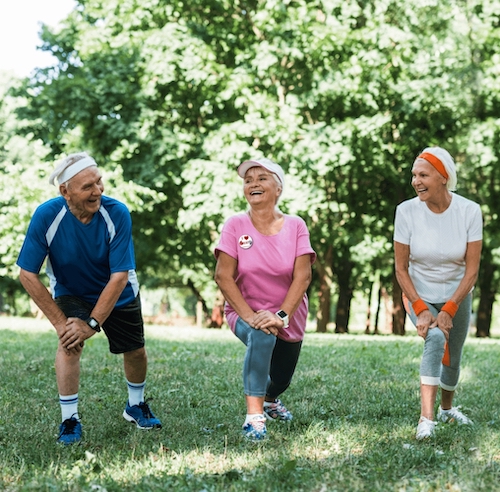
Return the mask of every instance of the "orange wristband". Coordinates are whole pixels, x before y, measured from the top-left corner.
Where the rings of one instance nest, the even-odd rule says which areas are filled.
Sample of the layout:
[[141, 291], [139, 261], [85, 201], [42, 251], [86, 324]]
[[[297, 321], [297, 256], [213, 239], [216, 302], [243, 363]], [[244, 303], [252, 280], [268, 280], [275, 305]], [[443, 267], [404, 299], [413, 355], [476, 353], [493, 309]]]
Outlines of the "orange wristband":
[[441, 311], [443, 311], [449, 314], [452, 318], [455, 316], [459, 306], [453, 301], [449, 300], [444, 305], [441, 309]]
[[428, 308], [424, 301], [423, 300], [419, 298], [418, 300], [412, 303], [412, 307], [417, 317], [420, 313], [421, 313], [426, 310], [428, 310]]

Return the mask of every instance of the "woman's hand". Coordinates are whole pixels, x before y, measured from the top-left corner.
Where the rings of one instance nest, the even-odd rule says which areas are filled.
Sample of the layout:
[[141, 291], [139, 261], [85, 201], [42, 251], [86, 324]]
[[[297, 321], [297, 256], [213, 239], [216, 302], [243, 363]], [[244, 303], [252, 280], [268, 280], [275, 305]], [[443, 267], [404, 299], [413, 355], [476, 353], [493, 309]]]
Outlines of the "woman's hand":
[[273, 334], [271, 335], [277, 336], [280, 328], [283, 328], [283, 321], [274, 313], [270, 311], [266, 310], [258, 310], [251, 324], [255, 329], [258, 329], [268, 334]]
[[418, 335], [425, 339], [427, 335], [428, 329], [431, 327], [435, 327], [436, 325], [435, 323], [436, 319], [429, 310], [424, 310], [418, 315], [416, 325]]
[[437, 319], [437, 325], [441, 331], [443, 331], [447, 341], [448, 341], [449, 337], [449, 333], [453, 327], [453, 323], [452, 318], [448, 313], [444, 311], [440, 311], [438, 314]]

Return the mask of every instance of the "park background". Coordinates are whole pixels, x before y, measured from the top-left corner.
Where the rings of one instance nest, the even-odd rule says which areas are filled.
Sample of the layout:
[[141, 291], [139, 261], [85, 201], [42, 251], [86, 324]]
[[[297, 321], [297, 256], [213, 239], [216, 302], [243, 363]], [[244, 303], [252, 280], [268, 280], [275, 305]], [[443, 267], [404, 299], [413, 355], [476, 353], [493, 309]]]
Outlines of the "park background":
[[[40, 45], [55, 61], [24, 76], [0, 73], [0, 295], [0, 460], [2, 464], [0, 488], [7, 490], [118, 491], [184, 490], [425, 491], [499, 491], [500, 475], [499, 310], [500, 115], [500, 0], [256, 0], [252, 1], [172, 0], [79, 0], [58, 26], [41, 26]], [[105, 177], [106, 193], [124, 201], [132, 212], [138, 273], [142, 288], [150, 364], [148, 394], [165, 427], [160, 433], [138, 433], [119, 417], [123, 409], [123, 374], [117, 359], [108, 353], [105, 336], [89, 339], [83, 361], [82, 398], [83, 444], [67, 450], [55, 445], [59, 415], [53, 365], [55, 335], [47, 320], [38, 314], [19, 284], [16, 259], [35, 206], [57, 193], [47, 182], [55, 163], [68, 153], [85, 150], [95, 157]], [[241, 392], [242, 347], [224, 324], [220, 327], [222, 299], [213, 280], [215, 243], [226, 218], [246, 208], [236, 167], [244, 159], [260, 156], [270, 157], [285, 168], [287, 181], [281, 209], [305, 218], [318, 257], [309, 291], [311, 314], [300, 363], [285, 403], [295, 412], [291, 427], [270, 426], [268, 441], [252, 448], [238, 436], [244, 410]], [[419, 408], [418, 367], [423, 344], [404, 316], [394, 272], [392, 241], [394, 211], [398, 203], [414, 195], [410, 183], [412, 162], [422, 149], [432, 144], [447, 148], [458, 162], [458, 193], [480, 203], [484, 219], [484, 248], [457, 400], [476, 422], [474, 428], [440, 427], [434, 440], [417, 444], [414, 437]]]
[[213, 283], [213, 249], [225, 218], [246, 207], [235, 168], [243, 160], [264, 155], [283, 165], [288, 178], [280, 208], [305, 218], [318, 257], [310, 290], [311, 322], [317, 331], [347, 332], [355, 328], [405, 334], [401, 292], [394, 276], [392, 241], [394, 210], [398, 203], [414, 195], [410, 183], [412, 161], [425, 146], [437, 145], [447, 148], [456, 159], [459, 179], [457, 192], [480, 203], [484, 218], [484, 248], [474, 304], [475, 335], [489, 337], [499, 282], [499, 104], [500, 100], [499, 5], [498, 1], [286, 1], [111, 1], [81, 0], [57, 28], [41, 26], [40, 47], [54, 56], [54, 65], [34, 70], [27, 79], [3, 75], [0, 114], [1, 163], [0, 282], [3, 312], [20, 316], [32, 311], [18, 281], [15, 262], [28, 222], [37, 204], [56, 193], [46, 182], [55, 161], [71, 152], [85, 150], [94, 156], [104, 172], [107, 193], [126, 202], [132, 211], [139, 278], [145, 291], [151, 291], [148, 316], [165, 318], [195, 316], [197, 326], [220, 326], [221, 297]]

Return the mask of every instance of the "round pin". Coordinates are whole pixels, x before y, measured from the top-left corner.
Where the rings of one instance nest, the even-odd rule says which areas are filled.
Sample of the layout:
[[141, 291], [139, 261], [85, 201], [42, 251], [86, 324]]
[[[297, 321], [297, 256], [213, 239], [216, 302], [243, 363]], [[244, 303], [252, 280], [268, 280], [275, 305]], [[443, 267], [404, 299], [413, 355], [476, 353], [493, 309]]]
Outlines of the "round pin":
[[239, 246], [243, 249], [248, 249], [252, 246], [253, 242], [253, 239], [248, 235], [242, 235], [239, 239]]

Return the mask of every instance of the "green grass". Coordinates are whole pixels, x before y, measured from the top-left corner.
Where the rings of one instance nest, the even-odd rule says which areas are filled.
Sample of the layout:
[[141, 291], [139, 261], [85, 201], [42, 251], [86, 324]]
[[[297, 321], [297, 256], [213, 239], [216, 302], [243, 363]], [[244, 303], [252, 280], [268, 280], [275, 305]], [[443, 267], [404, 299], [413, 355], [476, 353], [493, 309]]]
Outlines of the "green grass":
[[147, 345], [150, 361], [147, 390], [153, 410], [165, 425], [161, 431], [141, 432], [121, 418], [126, 396], [121, 357], [110, 355], [103, 334], [88, 341], [82, 361], [80, 412], [84, 427], [84, 441], [80, 446], [62, 447], [55, 443], [60, 416], [54, 370], [55, 335], [46, 321], [12, 318], [0, 318], [0, 490], [19, 491], [277, 491], [500, 491], [500, 340], [467, 340], [461, 379], [456, 401], [477, 422], [474, 427], [441, 426], [433, 440], [419, 443], [413, 438], [419, 413], [418, 370], [423, 342], [417, 337], [307, 334], [294, 381], [283, 399], [295, 416], [291, 424], [269, 423], [266, 443], [248, 444], [239, 435], [245, 412], [240, 371], [245, 347], [227, 330], [163, 327], [147, 327]]

